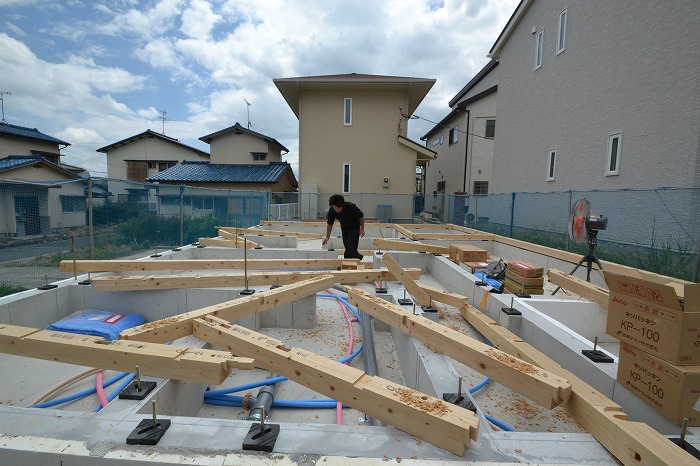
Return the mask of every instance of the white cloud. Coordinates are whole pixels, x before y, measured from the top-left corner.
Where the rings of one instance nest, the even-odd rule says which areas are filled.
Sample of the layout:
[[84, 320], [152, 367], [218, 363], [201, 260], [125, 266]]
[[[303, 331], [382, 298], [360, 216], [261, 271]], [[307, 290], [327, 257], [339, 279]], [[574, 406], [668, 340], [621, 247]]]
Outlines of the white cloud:
[[223, 18], [219, 15], [214, 13], [208, 3], [202, 0], [192, 0], [190, 7], [185, 9], [182, 14], [182, 22], [181, 31], [190, 38], [204, 39], [208, 38], [212, 29]]

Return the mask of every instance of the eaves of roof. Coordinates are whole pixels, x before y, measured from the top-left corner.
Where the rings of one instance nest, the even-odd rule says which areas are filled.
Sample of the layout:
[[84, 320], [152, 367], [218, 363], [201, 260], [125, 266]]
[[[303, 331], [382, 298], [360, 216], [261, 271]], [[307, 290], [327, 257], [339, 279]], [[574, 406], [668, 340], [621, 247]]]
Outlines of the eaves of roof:
[[535, 0], [521, 0], [514, 11], [506, 25], [499, 35], [489, 52], [488, 56], [493, 59], [498, 59], [501, 50], [504, 44], [505, 44], [512, 34], [520, 20], [526, 11]]
[[18, 168], [40, 164], [63, 173], [66, 177], [70, 179], [79, 177], [76, 173], [66, 169], [40, 156], [11, 155], [4, 158], [0, 159], [0, 173], [6, 173]]
[[197, 153], [205, 157], [210, 157], [210, 154], [206, 152], [180, 142], [175, 138], [170, 137], [160, 133], [158, 133], [149, 129], [141, 133], [129, 137], [108, 145], [97, 149], [98, 152], [108, 153], [110, 151], [114, 149], [137, 141], [144, 138], [157, 138], [162, 140], [182, 147]]
[[12, 136], [49, 142], [59, 145], [70, 146], [70, 143], [63, 141], [52, 136], [47, 135], [38, 131], [38, 129], [9, 124], [5, 122], [0, 122], [0, 134], [4, 134]]
[[243, 133], [249, 134], [260, 138], [268, 142], [274, 143], [280, 146], [281, 149], [287, 153], [290, 151], [275, 139], [244, 127], [237, 122], [232, 126], [199, 138], [202, 141], [210, 144], [212, 140], [218, 137], [232, 132], [240, 134]]
[[463, 97], [477, 84], [485, 77], [489, 74], [490, 71], [497, 67], [499, 62], [496, 60], [491, 60], [488, 64], [483, 67], [456, 95], [449, 101], [448, 106], [452, 108], [459, 100]]
[[147, 178], [149, 182], [176, 182], [237, 183], [263, 183], [268, 184], [277, 182], [288, 172], [296, 181], [289, 163], [285, 162], [273, 162], [269, 164], [215, 164], [205, 161], [183, 161], [183, 162]]
[[416, 160], [419, 164], [430, 160], [434, 160], [437, 156], [437, 152], [430, 149], [424, 146], [417, 142], [405, 137], [398, 135], [398, 142], [403, 145], [416, 152]]

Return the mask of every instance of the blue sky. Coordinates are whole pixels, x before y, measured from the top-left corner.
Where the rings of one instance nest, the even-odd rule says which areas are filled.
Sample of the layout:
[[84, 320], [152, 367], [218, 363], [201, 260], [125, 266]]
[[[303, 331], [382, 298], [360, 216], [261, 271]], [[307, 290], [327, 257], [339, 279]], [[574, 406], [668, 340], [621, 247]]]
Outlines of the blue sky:
[[[0, 0], [0, 90], [12, 93], [3, 97], [6, 122], [31, 127], [71, 143], [63, 152], [63, 162], [88, 168], [94, 176], [106, 176], [106, 157], [95, 149], [150, 129], [160, 132], [163, 128], [159, 110], [166, 110], [165, 134], [207, 152], [210, 148], [197, 138], [238, 123], [247, 125], [247, 99], [252, 129], [277, 139], [291, 151], [284, 157], [296, 170], [298, 159], [298, 122], [271, 80], [277, 78], [358, 72], [437, 79], [437, 83], [414, 114], [437, 122], [449, 112], [448, 101], [489, 61], [486, 55], [515, 8], [519, 0], [346, 0], [342, 1], [292, 0], [109, 0]], [[419, 118], [410, 122], [409, 137], [418, 140], [433, 125]]]

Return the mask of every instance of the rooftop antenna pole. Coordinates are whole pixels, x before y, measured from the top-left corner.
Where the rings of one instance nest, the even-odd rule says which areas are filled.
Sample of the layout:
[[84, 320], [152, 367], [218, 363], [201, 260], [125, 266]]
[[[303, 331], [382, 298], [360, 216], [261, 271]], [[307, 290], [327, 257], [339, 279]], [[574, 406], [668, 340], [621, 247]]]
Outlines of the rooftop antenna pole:
[[4, 111], [4, 96], [7, 95], [11, 95], [11, 92], [7, 91], [0, 91], [0, 105], [2, 108], [2, 123], [6, 123]]
[[247, 128], [249, 129], [251, 128], [250, 113], [250, 106], [253, 105], [249, 102], [244, 98], [245, 99], [243, 99], [247, 106]]
[[167, 113], [165, 109], [161, 110], [157, 110], [160, 114], [159, 120], [160, 118], [162, 122], [162, 134], [165, 134], [164, 127], [165, 122]]

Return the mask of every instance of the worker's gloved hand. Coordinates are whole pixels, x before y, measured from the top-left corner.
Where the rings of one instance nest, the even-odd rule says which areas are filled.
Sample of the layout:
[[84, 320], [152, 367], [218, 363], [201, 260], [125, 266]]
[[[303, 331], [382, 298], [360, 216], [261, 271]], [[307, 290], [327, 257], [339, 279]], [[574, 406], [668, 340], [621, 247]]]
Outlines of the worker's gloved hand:
[[324, 246], [328, 243], [329, 239], [328, 237], [325, 237], [322, 242], [322, 246]]

